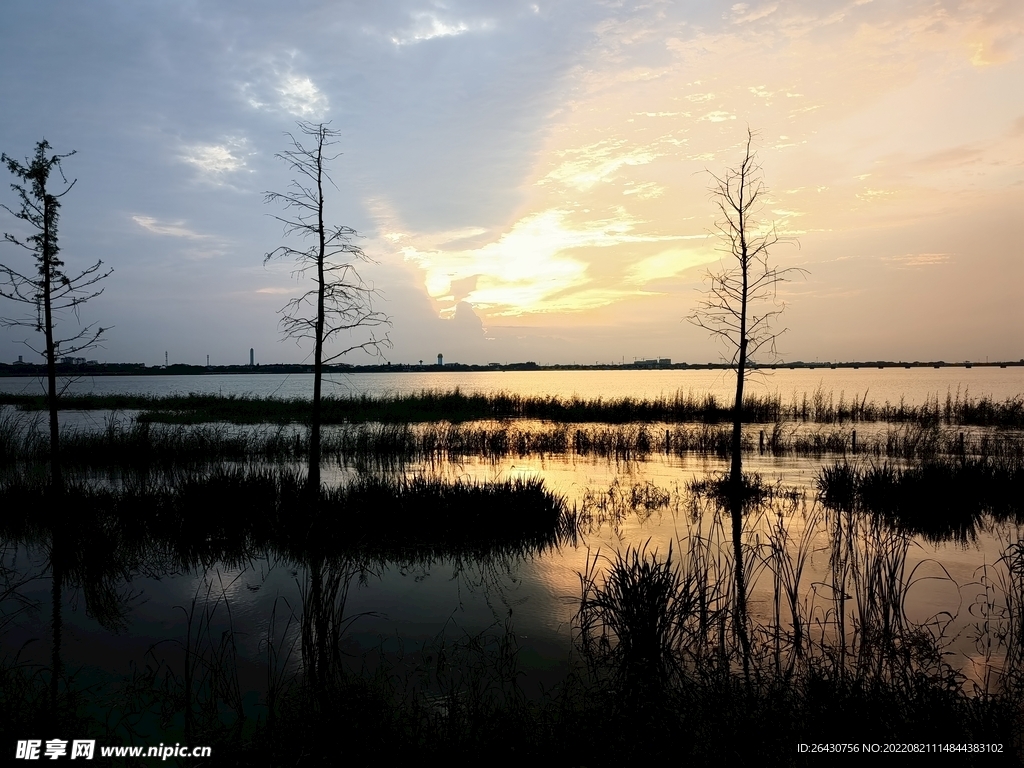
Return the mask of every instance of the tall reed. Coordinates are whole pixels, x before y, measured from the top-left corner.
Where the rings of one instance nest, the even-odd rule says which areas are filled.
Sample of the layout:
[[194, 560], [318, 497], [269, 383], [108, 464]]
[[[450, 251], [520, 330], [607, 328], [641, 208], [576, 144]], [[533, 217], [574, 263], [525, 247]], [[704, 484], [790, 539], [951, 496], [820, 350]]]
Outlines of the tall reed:
[[[494, 419], [538, 419], [566, 423], [629, 423], [633, 422], [718, 423], [731, 421], [732, 407], [711, 394], [677, 391], [674, 395], [651, 398], [599, 398], [591, 399], [501, 392], [493, 394], [464, 393], [457, 389], [446, 392], [426, 390], [410, 395], [367, 395], [326, 397], [323, 402], [324, 424], [375, 422], [379, 423], [454, 422]], [[1024, 395], [998, 401], [988, 397], [971, 397], [967, 391], [948, 392], [943, 403], [937, 394], [918, 404], [868, 401], [868, 391], [849, 400], [842, 390], [837, 401], [832, 391], [819, 387], [813, 392], [795, 393], [787, 406], [778, 394], [748, 395], [744, 400], [742, 418], [746, 423], [770, 423], [786, 420], [825, 424], [871, 422], [915, 423], [922, 426], [951, 425], [997, 426], [1017, 429], [1024, 427]], [[62, 397], [62, 407], [71, 410], [139, 410], [141, 420], [189, 424], [220, 422], [243, 424], [278, 423], [308, 423], [311, 404], [305, 399], [191, 393], [164, 397], [141, 395], [79, 395]], [[27, 410], [44, 410], [46, 401], [40, 396], [0, 393], [0, 402]]]

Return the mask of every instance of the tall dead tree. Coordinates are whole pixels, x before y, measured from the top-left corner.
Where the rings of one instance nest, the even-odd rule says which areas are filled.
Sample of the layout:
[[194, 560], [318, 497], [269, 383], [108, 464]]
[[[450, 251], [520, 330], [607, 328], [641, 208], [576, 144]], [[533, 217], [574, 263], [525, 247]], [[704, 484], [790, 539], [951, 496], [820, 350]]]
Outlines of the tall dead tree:
[[342, 225], [330, 225], [325, 222], [325, 189], [328, 185], [336, 187], [326, 167], [341, 154], [329, 152], [339, 133], [322, 123], [299, 122], [299, 134], [310, 138], [304, 143], [288, 132], [292, 148], [276, 155], [297, 175], [286, 192], [265, 192], [265, 201], [282, 205], [287, 215], [273, 217], [284, 225], [284, 233], [308, 244], [304, 247], [281, 246], [265, 255], [264, 264], [275, 258], [293, 259], [296, 265], [293, 275], [311, 280], [312, 287], [282, 307], [280, 324], [286, 338], [313, 341], [314, 387], [309, 440], [309, 466], [307, 490], [318, 494], [320, 487], [321, 423], [322, 379], [324, 366], [358, 349], [378, 355], [391, 344], [386, 332], [378, 336], [379, 329], [390, 327], [390, 318], [373, 308], [379, 292], [360, 277], [356, 264], [372, 261], [354, 241], [358, 235], [353, 228]]
[[[58, 230], [60, 199], [73, 188], [75, 181], [69, 183], [63, 173], [61, 162], [75, 153], [49, 155], [50, 144], [43, 140], [37, 143], [35, 154], [23, 164], [3, 153], [2, 162], [12, 174], [25, 184], [10, 184], [21, 204], [15, 209], [1, 203], [0, 206], [22, 222], [30, 234], [4, 233], [4, 240], [33, 254], [36, 264], [35, 275], [0, 264], [0, 296], [34, 307], [34, 317], [0, 320], [1, 325], [29, 327], [43, 334], [44, 342], [41, 349], [26, 342], [27, 346], [44, 357], [47, 368], [47, 397], [49, 414], [51, 485], [58, 490], [63, 486], [60, 462], [56, 367], [58, 357], [77, 353], [96, 346], [106, 329], [95, 325], [79, 326], [77, 332], [63, 338], [56, 336], [56, 327], [63, 314], [69, 311], [78, 319], [81, 305], [104, 292], [94, 286], [113, 272], [102, 268], [101, 260], [72, 278], [64, 272], [64, 264], [59, 257]], [[51, 188], [51, 173], [55, 170], [60, 173], [63, 189], [55, 195]]]
[[803, 270], [798, 268], [778, 269], [769, 261], [769, 249], [781, 241], [773, 222], [762, 222], [758, 217], [765, 202], [766, 189], [753, 145], [755, 135], [748, 129], [744, 156], [740, 164], [719, 175], [712, 173], [711, 196], [718, 210], [717, 233], [724, 247], [721, 270], [705, 275], [709, 286], [689, 321], [707, 331], [727, 349], [727, 358], [736, 374], [731, 443], [731, 463], [727, 486], [727, 494], [731, 513], [737, 596], [737, 627], [743, 647], [745, 668], [748, 661], [749, 650], [746, 632], [746, 588], [742, 547], [742, 515], [747, 490], [743, 480], [741, 446], [743, 395], [749, 366], [758, 354], [774, 357], [776, 341], [783, 331], [774, 330], [772, 323], [785, 308], [777, 296], [778, 286]]

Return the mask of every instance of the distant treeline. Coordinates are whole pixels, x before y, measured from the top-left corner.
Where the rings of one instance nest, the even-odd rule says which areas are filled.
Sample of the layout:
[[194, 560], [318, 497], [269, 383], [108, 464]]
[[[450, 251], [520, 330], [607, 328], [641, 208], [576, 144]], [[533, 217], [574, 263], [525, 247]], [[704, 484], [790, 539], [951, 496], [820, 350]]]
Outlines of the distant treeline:
[[[328, 396], [322, 401], [323, 424], [376, 423], [458, 422], [486, 420], [529, 419], [568, 423], [718, 423], [732, 420], [733, 408], [711, 394], [677, 393], [673, 397], [588, 399], [540, 395], [463, 393], [458, 389], [446, 392], [428, 390], [405, 395]], [[976, 398], [949, 393], [943, 401], [936, 396], [919, 405], [868, 402], [865, 398], [847, 400], [843, 392], [838, 399], [821, 388], [786, 402], [778, 395], [756, 395], [745, 398], [741, 419], [748, 423], [776, 423], [786, 421], [825, 423], [890, 422], [923, 425], [969, 425], [1024, 428], [1024, 395], [999, 401], [986, 397]], [[145, 395], [74, 395], [61, 398], [62, 410], [138, 410], [140, 421], [187, 424], [222, 422], [240, 424], [281, 423], [306, 423], [311, 415], [310, 400], [194, 393], [161, 397]], [[46, 406], [44, 396], [0, 393], [0, 404], [13, 405], [23, 410], [43, 410]]]

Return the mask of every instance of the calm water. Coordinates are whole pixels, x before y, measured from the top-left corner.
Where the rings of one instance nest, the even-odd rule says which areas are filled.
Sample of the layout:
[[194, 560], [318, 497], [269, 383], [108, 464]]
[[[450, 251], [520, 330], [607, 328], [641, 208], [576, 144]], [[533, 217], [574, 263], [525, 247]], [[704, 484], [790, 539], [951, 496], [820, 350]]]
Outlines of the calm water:
[[[607, 523], [585, 535], [577, 544], [530, 558], [496, 562], [394, 563], [353, 584], [347, 607], [348, 615], [367, 614], [354, 623], [346, 641], [351, 652], [407, 653], [442, 636], [457, 638], [500, 627], [510, 612], [527, 670], [539, 678], [558, 679], [571, 647], [571, 620], [578, 606], [581, 574], [590, 559], [646, 542], [664, 552], [684, 538], [690, 524], [685, 483], [725, 468], [717, 458], [652, 456], [643, 462], [561, 457], [477, 461], [412, 468], [453, 478], [500, 480], [522, 476], [543, 478], [549, 488], [577, 505], [622, 494], [635, 485], [651, 483], [669, 494], [670, 502], [652, 512], [631, 509], [617, 524]], [[227, 626], [227, 609], [254, 671], [270, 633], [280, 645], [296, 640], [297, 622], [287, 623], [285, 606], [299, 610], [301, 576], [288, 563], [263, 561], [239, 568], [216, 563], [201, 572], [132, 580], [128, 631], [113, 633], [101, 627], [80, 608], [68, 614], [67, 664], [85, 669], [100, 667], [113, 674], [124, 674], [149, 653], [176, 659], [187, 630], [182, 617], [195, 600], [214, 600], [216, 626]], [[583, 371], [393, 374], [357, 374], [335, 379], [335, 391], [362, 393], [409, 393], [425, 389], [599, 397], [653, 397], [691, 391], [728, 397], [732, 382], [719, 371]], [[994, 563], [1007, 544], [1022, 538], [1020, 529], [1004, 526], [984, 531], [968, 545], [914, 542], [908, 557], [908, 616], [919, 622], [947, 611], [957, 614], [949, 647], [971, 675], [978, 645], [970, 631], [971, 607], [978, 597], [981, 569]], [[879, 402], [918, 402], [950, 392], [1003, 399], [1024, 393], [1024, 369], [969, 369], [777, 371], [754, 388], [781, 393], [784, 399], [818, 389]], [[311, 375], [101, 377], [76, 381], [70, 392], [166, 394], [196, 392], [307, 397], [311, 389]], [[805, 501], [790, 511], [790, 529], [796, 537], [815, 515], [814, 479], [826, 459], [750, 457], [744, 467], [805, 491]], [[3, 644], [6, 653], [37, 637], [42, 641], [25, 646], [25, 658], [46, 665], [47, 633], [45, 610], [6, 626]], [[771, 609], [771, 575], [763, 573], [751, 590], [751, 614], [765, 619]], [[828, 553], [819, 540], [811, 552], [805, 584], [822, 583], [829, 571]], [[40, 384], [30, 379], [0, 379], [0, 390], [32, 393]], [[24, 588], [41, 605], [47, 604], [49, 585], [45, 576]], [[348, 472], [337, 469], [325, 472], [325, 482], [341, 482]], [[44, 575], [45, 559], [37, 553], [32, 567]], [[275, 625], [268, 618], [276, 606], [279, 614]], [[22, 553], [21, 569], [34, 561]], [[816, 600], [810, 586], [805, 599]]]
[[[673, 396], [676, 392], [712, 393], [724, 399], [734, 394], [735, 381], [731, 373], [722, 371], [627, 371], [601, 370], [593, 371], [525, 371], [446, 373], [361, 373], [331, 376], [325, 393], [407, 394], [430, 390], [490, 393], [511, 392], [526, 394], [612, 398]], [[820, 389], [850, 401], [867, 397], [868, 401], [919, 404], [934, 396], [944, 400], [947, 393], [1003, 399], [1024, 394], [1024, 367], [1005, 368], [928, 368], [778, 370], [750, 377], [751, 393], [779, 393], [785, 402]], [[160, 376], [111, 376], [82, 378], [71, 383], [68, 393], [123, 393], [160, 395], [197, 393], [246, 394], [287, 398], [309, 398], [312, 392], [312, 374], [256, 375]], [[0, 392], [43, 393], [45, 382], [27, 378], [0, 378]]]

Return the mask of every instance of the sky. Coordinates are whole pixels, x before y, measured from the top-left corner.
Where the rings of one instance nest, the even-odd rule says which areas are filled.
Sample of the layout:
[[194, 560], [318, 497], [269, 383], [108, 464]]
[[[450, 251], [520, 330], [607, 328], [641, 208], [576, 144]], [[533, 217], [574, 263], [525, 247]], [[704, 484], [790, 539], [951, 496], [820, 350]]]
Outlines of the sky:
[[[446, 362], [612, 363], [656, 356], [691, 362], [716, 362], [730, 351], [690, 321], [713, 273], [730, 265], [718, 229], [712, 183], [743, 160], [749, 129], [765, 189], [755, 224], [780, 236], [768, 257], [791, 278], [778, 286], [777, 351], [781, 360], [1015, 360], [1024, 358], [1024, 86], [1024, 5], [1017, 0], [698, 2], [383, 0], [376, 2], [136, 0], [17, 2], [6, 3], [0, 33], [0, 151], [23, 162], [44, 137], [59, 154], [73, 188], [62, 200], [58, 237], [69, 276], [100, 261], [112, 270], [101, 295], [58, 320], [61, 331], [95, 323], [105, 328], [102, 347], [81, 354], [107, 362], [214, 364], [266, 363], [311, 361], [311, 345], [283, 338], [280, 309], [311, 285], [291, 261], [264, 257], [280, 246], [307, 247], [274, 218], [288, 213], [265, 193], [287, 192], [296, 175], [280, 157], [304, 120], [338, 131], [326, 194], [326, 222], [355, 229], [367, 260], [354, 263], [390, 326], [382, 358], [393, 363]], [[41, 336], [30, 327], [0, 327], [0, 361], [40, 361]], [[31, 273], [31, 255], [0, 241], [0, 265]], [[24, 319], [26, 306], [0, 299], [0, 318]], [[24, 237], [19, 220], [0, 209], [0, 231]], [[0, 202], [17, 209], [11, 176], [4, 168]], [[355, 331], [341, 334], [334, 352], [369, 338]], [[354, 351], [341, 361], [365, 365], [376, 358]]]

